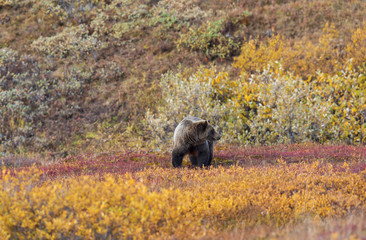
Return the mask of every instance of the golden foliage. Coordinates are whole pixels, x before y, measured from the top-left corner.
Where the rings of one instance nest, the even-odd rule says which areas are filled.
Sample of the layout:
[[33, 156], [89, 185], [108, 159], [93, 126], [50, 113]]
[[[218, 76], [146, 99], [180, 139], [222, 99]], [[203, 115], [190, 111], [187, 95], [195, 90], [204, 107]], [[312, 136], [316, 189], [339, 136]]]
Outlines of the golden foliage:
[[304, 38], [305, 39], [291, 41], [280, 35], [275, 36], [266, 40], [262, 41], [254, 39], [244, 42], [242, 47], [241, 54], [235, 60], [233, 66], [239, 68], [242, 74], [249, 74], [262, 71], [270, 67], [279, 71], [279, 66], [282, 66], [281, 72], [286, 73], [290, 72], [305, 79], [315, 77], [318, 71], [329, 74], [336, 74], [344, 69], [345, 65], [349, 65], [351, 59], [351, 68], [348, 70], [359, 70], [358, 68], [363, 66], [364, 60], [366, 43], [365, 38], [366, 34], [366, 23], [359, 28], [351, 30], [351, 39], [340, 38], [338, 31], [333, 25], [326, 24], [323, 30], [323, 35], [320, 36], [317, 42], [313, 42]]
[[279, 159], [279, 165], [268, 167], [237, 167], [226, 168], [220, 167], [207, 170], [183, 169], [149, 169], [138, 173], [119, 176], [108, 175], [100, 179], [89, 176], [83, 176], [50, 181], [42, 179], [42, 173], [36, 169], [17, 172], [14, 177], [3, 170], [3, 176], [0, 182], [0, 235], [2, 239], [16, 238], [25, 239], [36, 239], [75, 238], [79, 237], [88, 239], [101, 238], [121, 238], [154, 239], [174, 236], [178, 238], [196, 238], [211, 234], [216, 231], [242, 224], [249, 226], [260, 224], [280, 225], [300, 222], [307, 217], [318, 219], [335, 216], [343, 216], [355, 210], [364, 209], [366, 204], [366, 172], [352, 173], [347, 163], [336, 169], [333, 165], [320, 162], [288, 165]]

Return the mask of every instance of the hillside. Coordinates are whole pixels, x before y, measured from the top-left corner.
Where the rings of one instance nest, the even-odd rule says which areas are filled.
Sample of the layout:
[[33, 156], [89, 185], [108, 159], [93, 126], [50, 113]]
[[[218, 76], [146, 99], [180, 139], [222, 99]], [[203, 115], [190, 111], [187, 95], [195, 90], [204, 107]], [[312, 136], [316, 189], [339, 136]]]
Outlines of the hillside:
[[[194, 79], [211, 82], [213, 92], [203, 100], [233, 111], [225, 112], [205, 113], [203, 117], [209, 118], [228, 136], [235, 132], [241, 132], [240, 136], [222, 141], [226, 142], [267, 144], [302, 141], [364, 143], [365, 96], [358, 92], [353, 100], [346, 99], [353, 106], [340, 106], [341, 97], [347, 96], [348, 83], [342, 84], [345, 78], [351, 79], [354, 91], [364, 86], [364, 69], [365, 29], [364, 20], [366, 3], [362, 1], [308, 1], [302, 0], [282, 1], [154, 1], [133, 1], [123, 0], [111, 1], [1, 0], [0, 5], [0, 88], [1, 114], [0, 153], [45, 153], [50, 157], [63, 157], [82, 150], [88, 151], [111, 150], [127, 148], [154, 148], [168, 142], [169, 134], [164, 135], [183, 115], [196, 113], [191, 109], [177, 106], [178, 113], [164, 111], [166, 99], [175, 97], [171, 79]], [[321, 101], [333, 94], [334, 98], [321, 112], [341, 121], [319, 123], [311, 120], [296, 129], [293, 125], [267, 137], [260, 137], [265, 133], [272, 133], [271, 127], [265, 126], [256, 127], [247, 122], [264, 122], [248, 117], [261, 111], [257, 104], [267, 105], [259, 98], [261, 93], [246, 84], [251, 73], [259, 84], [263, 84], [264, 74], [281, 74], [280, 82], [301, 78], [295, 85], [310, 80], [312, 91], [324, 99], [306, 101]], [[174, 121], [163, 127], [156, 123], [164, 120], [164, 114], [175, 114]], [[324, 87], [331, 77], [336, 77], [332, 82], [340, 85], [338, 93]], [[331, 125], [346, 123], [353, 127], [349, 129], [329, 129]], [[345, 108], [355, 109], [352, 114], [342, 117]], [[311, 136], [299, 137], [297, 131], [308, 131]], [[287, 115], [275, 107], [263, 111], [278, 111], [281, 116]], [[236, 109], [226, 104], [229, 100], [241, 107]], [[289, 119], [271, 119], [284, 125]], [[171, 92], [162, 91], [165, 81]], [[325, 134], [318, 134], [322, 127], [328, 129]], [[278, 138], [280, 134], [289, 135], [288, 139]], [[211, 79], [224, 79], [219, 84]], [[239, 129], [231, 128], [230, 124], [237, 125]], [[190, 85], [183, 88], [194, 91]], [[241, 122], [234, 122], [239, 115]], [[319, 86], [318, 93], [313, 86]], [[342, 76], [345, 69], [349, 71]], [[303, 89], [310, 88], [304, 84]]]

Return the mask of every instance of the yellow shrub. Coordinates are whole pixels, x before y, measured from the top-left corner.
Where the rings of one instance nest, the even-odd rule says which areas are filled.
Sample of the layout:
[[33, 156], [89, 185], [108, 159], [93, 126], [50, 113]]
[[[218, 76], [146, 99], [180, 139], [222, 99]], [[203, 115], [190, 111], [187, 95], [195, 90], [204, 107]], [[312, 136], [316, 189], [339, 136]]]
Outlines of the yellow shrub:
[[323, 30], [323, 35], [314, 43], [306, 39], [295, 41], [293, 45], [284, 50], [283, 55], [283, 69], [293, 72], [296, 76], [300, 76], [307, 80], [310, 77], [315, 77], [317, 71], [333, 74], [339, 71], [343, 66], [337, 62], [344, 62], [339, 53], [339, 35], [334, 26], [330, 26], [326, 24]]
[[297, 76], [307, 79], [315, 76], [318, 70], [324, 73], [334, 74], [343, 69], [343, 64], [347, 62], [349, 58], [356, 56], [356, 54], [362, 55], [362, 53], [357, 53], [357, 45], [362, 44], [363, 32], [360, 30], [355, 30], [353, 36], [353, 46], [349, 45], [348, 54], [341, 54], [342, 50], [345, 46], [343, 40], [339, 38], [339, 34], [333, 25], [326, 24], [324, 28], [324, 32], [317, 42], [313, 42], [307, 39], [293, 40], [293, 42], [279, 35], [262, 41], [256, 40], [251, 40], [243, 44], [241, 54], [235, 60], [233, 66], [239, 68], [242, 74], [251, 74], [256, 72], [260, 72], [269, 67], [272, 71], [286, 73], [284, 74], [292, 73]]
[[360, 67], [364, 68], [365, 66], [366, 46], [366, 25], [364, 22], [363, 25], [359, 28], [353, 31], [352, 37], [350, 43], [349, 41], [347, 45], [346, 52], [347, 60], [351, 60], [351, 65], [353, 69], [358, 70], [360, 70], [356, 68]]
[[245, 168], [239, 167], [224, 168], [220, 167], [207, 170], [187, 169], [150, 169], [131, 175], [115, 176], [107, 175], [101, 179], [89, 176], [85, 176], [42, 182], [41, 171], [18, 172], [15, 177], [5, 174], [0, 182], [0, 238], [5, 239], [30, 239], [81, 238], [88, 239], [103, 238], [124, 239], [128, 238], [151, 239], [172, 237], [181, 238], [199, 238], [219, 230], [239, 225], [252, 226], [262, 223], [273, 225], [281, 225], [292, 222], [300, 222], [306, 217], [321, 218], [344, 215], [352, 211], [364, 208], [366, 204], [366, 187], [365, 172], [353, 173], [349, 171], [348, 165], [344, 165], [344, 171], [335, 171], [333, 166], [319, 163], [287, 165], [280, 161], [279, 166]]
[[257, 71], [261, 71], [266, 68], [267, 68], [270, 63], [275, 63], [276, 61], [280, 61], [287, 46], [283, 37], [277, 35], [276, 37], [270, 38], [266, 41], [262, 42], [256, 39], [250, 40], [248, 42], [244, 41], [241, 51], [241, 54], [235, 60], [233, 66], [239, 68], [240, 68], [242, 74], [251, 74]]

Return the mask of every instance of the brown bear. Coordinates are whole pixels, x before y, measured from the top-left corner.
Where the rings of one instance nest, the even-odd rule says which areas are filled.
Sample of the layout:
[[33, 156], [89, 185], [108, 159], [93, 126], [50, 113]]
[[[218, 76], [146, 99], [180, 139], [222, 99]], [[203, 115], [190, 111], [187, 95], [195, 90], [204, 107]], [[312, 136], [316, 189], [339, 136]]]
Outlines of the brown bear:
[[215, 130], [207, 121], [197, 117], [187, 117], [182, 120], [176, 128], [174, 134], [174, 145], [172, 153], [172, 163], [174, 167], [181, 167], [183, 158], [188, 153], [192, 165], [201, 167], [206, 166], [210, 166], [213, 158], [213, 141], [219, 140], [222, 137]]

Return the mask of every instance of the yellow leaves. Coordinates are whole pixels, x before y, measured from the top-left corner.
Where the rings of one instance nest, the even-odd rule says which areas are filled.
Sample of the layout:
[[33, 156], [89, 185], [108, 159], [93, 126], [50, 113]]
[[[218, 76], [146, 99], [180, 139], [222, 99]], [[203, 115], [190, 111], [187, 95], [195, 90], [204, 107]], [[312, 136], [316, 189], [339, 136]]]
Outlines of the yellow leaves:
[[[6, 174], [0, 181], [0, 238], [5, 239], [10, 238], [11, 234], [23, 234], [27, 238], [56, 238], [62, 234], [67, 238], [82, 238], [91, 239], [110, 234], [114, 238], [142, 238], [149, 239], [179, 236], [179, 238], [192, 238], [204, 236], [205, 232], [236, 223], [252, 226], [260, 222], [280, 225], [290, 222], [296, 222], [308, 215], [321, 218], [342, 215], [354, 210], [365, 207], [366, 180], [364, 176], [365, 172], [353, 173], [349, 171], [349, 162], [341, 166], [345, 171], [336, 171], [333, 166], [322, 162], [315, 162], [311, 164], [287, 164], [283, 159], [279, 159], [278, 164], [267, 167], [250, 167], [212, 168], [201, 171], [196, 169], [151, 169], [121, 176], [106, 175], [103, 179], [85, 176], [53, 181], [40, 182], [42, 176], [35, 178], [27, 172], [18, 173], [16, 177]], [[22, 230], [14, 233], [14, 227]]]
[[[342, 166], [346, 171], [337, 172], [332, 165], [325, 165], [322, 161], [309, 164], [288, 164], [280, 158], [277, 166], [263, 167], [245, 167], [217, 168], [200, 171], [193, 169], [151, 169], [131, 175], [117, 176], [108, 175], [100, 180], [87, 176], [49, 182], [38, 183], [36, 187], [30, 187], [37, 181], [28, 174], [7, 178], [13, 185], [6, 192], [4, 188], [0, 188], [0, 236], [6, 239], [13, 233], [14, 227], [21, 228], [27, 238], [41, 238], [52, 239], [62, 234], [66, 237], [96, 238], [97, 234], [105, 236], [109, 234], [115, 238], [157, 238], [165, 236], [179, 236], [183, 238], [202, 237], [203, 232], [224, 225], [242, 221], [248, 225], [263, 222], [279, 225], [300, 220], [305, 216], [324, 217], [343, 215], [350, 211], [365, 207], [366, 182], [362, 172], [356, 174], [349, 171], [348, 162]], [[156, 175], [163, 181], [156, 185]], [[5, 178], [0, 181], [0, 186], [6, 185]]]
[[358, 67], [362, 67], [365, 54], [366, 24], [362, 24], [361, 28], [351, 30], [352, 34], [351, 40], [347, 40], [341, 39], [337, 30], [334, 25], [326, 24], [323, 30], [323, 35], [320, 36], [317, 42], [312, 41], [306, 38], [292, 41], [279, 35], [260, 41], [256, 39], [243, 42], [240, 56], [234, 59], [233, 66], [240, 69], [242, 75], [249, 75], [255, 72], [260, 72], [266, 69], [281, 75], [292, 73], [296, 76], [300, 76], [306, 79], [311, 79], [316, 76], [318, 71], [330, 74], [336, 74], [344, 69], [351, 71], [359, 71]]
[[249, 40], [248, 42], [244, 42], [242, 48], [242, 52], [240, 56], [235, 59], [233, 66], [241, 69], [241, 74], [249, 74], [254, 71], [261, 71], [268, 66], [269, 63], [274, 63], [282, 58], [282, 53], [285, 47], [284, 37], [278, 35], [265, 42], [260, 42], [257, 40]]
[[250, 95], [244, 95], [244, 99], [246, 102], [250, 102], [252, 100], [252, 96]]

